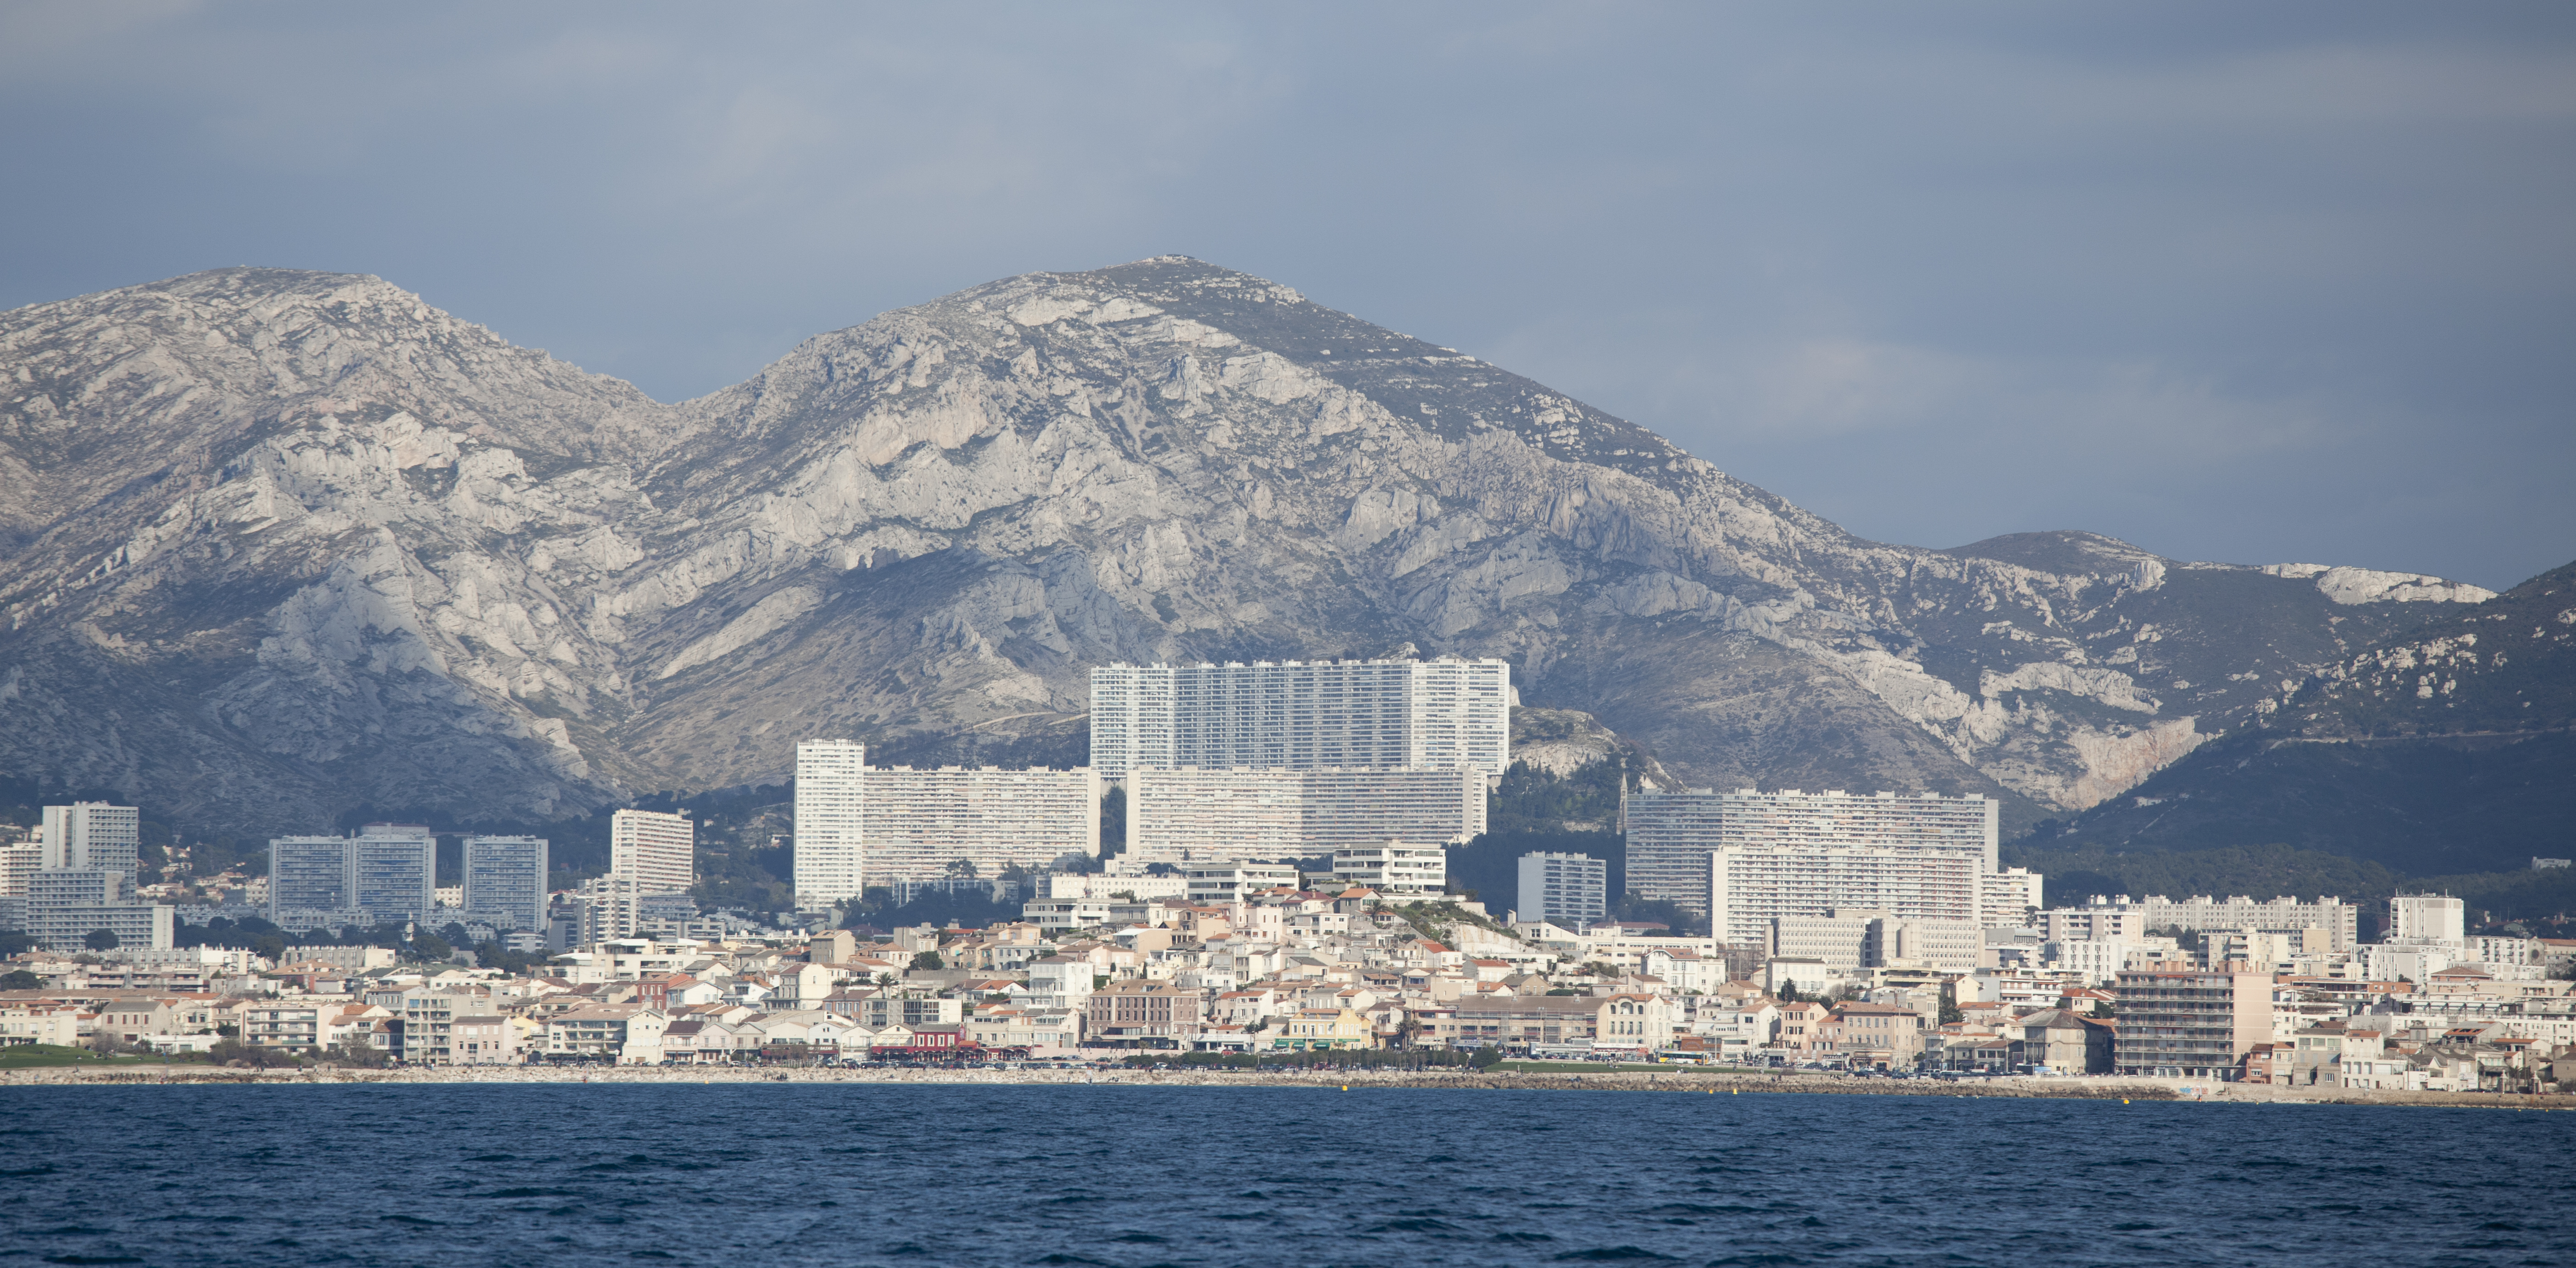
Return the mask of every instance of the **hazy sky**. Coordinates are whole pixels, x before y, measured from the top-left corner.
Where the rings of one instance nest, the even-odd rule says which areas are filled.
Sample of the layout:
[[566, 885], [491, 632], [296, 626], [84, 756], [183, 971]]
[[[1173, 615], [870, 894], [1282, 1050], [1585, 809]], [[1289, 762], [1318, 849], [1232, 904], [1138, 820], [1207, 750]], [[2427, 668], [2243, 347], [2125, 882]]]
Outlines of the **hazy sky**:
[[2576, 6], [2395, 5], [1266, 5], [814, 6], [99, 4], [0, 7], [0, 308], [237, 263], [376, 273], [511, 338], [676, 399], [738, 381], [806, 336], [996, 277], [1181, 252], [1295, 285], [1320, 302], [1487, 358], [1623, 415], [1868, 537], [1944, 547], [2004, 532], [2080, 526], [2182, 558], [2367, 564], [2504, 586], [2576, 557]]

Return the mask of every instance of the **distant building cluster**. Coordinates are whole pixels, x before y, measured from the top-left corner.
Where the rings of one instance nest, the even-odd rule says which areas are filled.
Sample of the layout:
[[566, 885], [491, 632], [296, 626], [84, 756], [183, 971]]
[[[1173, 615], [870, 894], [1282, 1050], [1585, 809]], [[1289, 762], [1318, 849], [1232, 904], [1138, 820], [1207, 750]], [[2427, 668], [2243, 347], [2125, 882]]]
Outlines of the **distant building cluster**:
[[[137, 811], [93, 802], [46, 808], [42, 827], [0, 846], [0, 925], [31, 934], [38, 989], [0, 993], [0, 1044], [74, 1042], [207, 1050], [220, 1039], [290, 1054], [364, 1053], [421, 1064], [894, 1061], [1415, 1048], [1917, 1074], [2115, 1075], [2383, 1089], [2527, 1089], [2576, 1084], [2576, 940], [2473, 922], [2457, 897], [2101, 896], [2049, 907], [2038, 873], [1999, 866], [1997, 803], [1976, 795], [1627, 789], [1625, 862], [1544, 849], [1518, 858], [1508, 907], [1452, 888], [1447, 847], [1483, 834], [1490, 781], [1508, 764], [1509, 673], [1502, 661], [1449, 660], [1105, 667], [1094, 680], [1094, 760], [1074, 770], [870, 767], [863, 744], [822, 738], [797, 745], [794, 887], [807, 916], [780, 927], [698, 907], [695, 824], [685, 815], [626, 810], [612, 816], [607, 874], [559, 887], [543, 837], [467, 835], [456, 886], [438, 887], [437, 838], [424, 826], [375, 822], [343, 836], [279, 836], [235, 903], [175, 907], [140, 887]], [[524, 973], [333, 944], [314, 930], [451, 925], [533, 962]], [[937, 896], [1016, 906], [1017, 919], [982, 929], [833, 930], [842, 905], [875, 891], [899, 905]], [[301, 944], [266, 958], [241, 949], [174, 947], [174, 925], [254, 908]], [[1100, 810], [1109, 786], [1126, 796], [1126, 849], [1104, 857]], [[1701, 936], [1624, 916], [1642, 909], [1708, 920]]]
[[860, 898], [869, 888], [1048, 867], [1068, 852], [1098, 858], [1102, 793], [1118, 785], [1125, 795], [1126, 860], [1137, 865], [1312, 858], [1393, 842], [1438, 846], [1468, 841], [1485, 831], [1488, 787], [1509, 767], [1510, 672], [1505, 661], [1438, 658], [1100, 667], [1092, 672], [1089, 765], [1073, 770], [871, 767], [859, 741], [814, 738], [797, 745], [795, 887], [799, 903], [818, 908]]

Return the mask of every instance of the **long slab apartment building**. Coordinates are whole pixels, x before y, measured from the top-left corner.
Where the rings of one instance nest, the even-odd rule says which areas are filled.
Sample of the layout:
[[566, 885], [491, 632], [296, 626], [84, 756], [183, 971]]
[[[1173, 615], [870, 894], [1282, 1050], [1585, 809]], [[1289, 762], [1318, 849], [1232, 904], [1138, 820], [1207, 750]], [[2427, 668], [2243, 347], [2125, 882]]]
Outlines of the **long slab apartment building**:
[[1983, 796], [1824, 793], [1692, 790], [1631, 792], [1624, 800], [1629, 887], [1646, 898], [1666, 900], [1710, 918], [1713, 935], [1739, 946], [1766, 946], [1778, 935], [1780, 921], [1864, 910], [1894, 918], [1976, 925], [2021, 922], [2038, 899], [2036, 874], [1999, 869], [1999, 804]]
[[857, 896], [868, 886], [938, 878], [957, 858], [972, 861], [985, 876], [1012, 864], [1041, 870], [1068, 849], [1098, 855], [1098, 801], [1106, 783], [1122, 783], [1128, 798], [1129, 859], [1180, 864], [1313, 856], [1401, 841], [1432, 846], [1466, 840], [1484, 830], [1487, 783], [1508, 768], [1511, 688], [1507, 661], [1448, 659], [1107, 666], [1092, 671], [1090, 766], [1072, 771], [868, 768], [861, 743], [818, 739], [797, 746], [795, 886], [801, 902], [834, 902]]

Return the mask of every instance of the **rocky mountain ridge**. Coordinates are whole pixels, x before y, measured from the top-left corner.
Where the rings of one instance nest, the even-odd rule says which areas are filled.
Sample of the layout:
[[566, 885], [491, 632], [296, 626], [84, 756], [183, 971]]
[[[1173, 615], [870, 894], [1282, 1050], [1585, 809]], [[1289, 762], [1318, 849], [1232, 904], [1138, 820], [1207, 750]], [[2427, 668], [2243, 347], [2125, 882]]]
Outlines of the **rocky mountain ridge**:
[[67, 785], [132, 789], [200, 821], [274, 832], [365, 807], [524, 820], [599, 806], [644, 790], [778, 781], [804, 735], [869, 736], [897, 752], [1079, 756], [1086, 669], [1104, 661], [1341, 656], [1395, 646], [1512, 658], [1526, 704], [1585, 712], [1689, 783], [1992, 792], [2019, 822], [2100, 804], [2217, 735], [2276, 713], [2310, 676], [2485, 592], [2440, 579], [2336, 567], [2191, 564], [2086, 533], [2034, 533], [1940, 551], [1864, 541], [1634, 426], [1495, 366], [1316, 305], [1293, 289], [1177, 256], [1105, 270], [1008, 278], [809, 340], [744, 384], [676, 405], [508, 344], [374, 278], [231, 269], [0, 314], [0, 743], [0, 767]]

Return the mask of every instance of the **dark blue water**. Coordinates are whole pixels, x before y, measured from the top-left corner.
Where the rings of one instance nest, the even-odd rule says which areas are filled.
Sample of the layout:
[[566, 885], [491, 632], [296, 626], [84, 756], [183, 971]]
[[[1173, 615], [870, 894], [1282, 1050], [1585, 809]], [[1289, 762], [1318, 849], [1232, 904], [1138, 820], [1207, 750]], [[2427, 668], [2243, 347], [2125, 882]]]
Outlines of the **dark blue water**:
[[578, 1086], [21, 1088], [0, 1090], [0, 1264], [636, 1265], [1333, 1264], [2086, 1264], [2576, 1265], [2576, 1113], [1841, 1096], [1102, 1087]]

